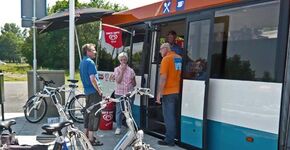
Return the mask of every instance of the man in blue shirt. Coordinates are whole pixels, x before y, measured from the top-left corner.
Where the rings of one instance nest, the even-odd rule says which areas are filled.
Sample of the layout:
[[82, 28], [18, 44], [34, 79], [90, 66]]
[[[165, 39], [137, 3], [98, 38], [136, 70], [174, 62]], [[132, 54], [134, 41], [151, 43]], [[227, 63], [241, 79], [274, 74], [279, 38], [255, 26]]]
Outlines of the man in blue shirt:
[[167, 37], [167, 41], [170, 45], [171, 46], [171, 50], [175, 52], [177, 54], [181, 56], [182, 56], [183, 52], [181, 47], [175, 43], [176, 41], [176, 39], [177, 35], [175, 31], [172, 30], [168, 32]]
[[[84, 88], [84, 92], [86, 96], [86, 108], [102, 100], [102, 91], [98, 83], [99, 81], [98, 75], [97, 71], [96, 66], [93, 60], [96, 56], [95, 57], [96, 52], [94, 44], [86, 44], [82, 46], [83, 57], [84, 56], [81, 62], [80, 63], [80, 74], [82, 82]], [[100, 113], [96, 116], [94, 115], [97, 109], [99, 109], [100, 108], [96, 108], [88, 114], [86, 112], [84, 115], [84, 126], [86, 134], [91, 142], [92, 146], [99, 146], [103, 145], [103, 143], [99, 141], [95, 141], [96, 139], [94, 136], [94, 132], [95, 132], [99, 129]]]

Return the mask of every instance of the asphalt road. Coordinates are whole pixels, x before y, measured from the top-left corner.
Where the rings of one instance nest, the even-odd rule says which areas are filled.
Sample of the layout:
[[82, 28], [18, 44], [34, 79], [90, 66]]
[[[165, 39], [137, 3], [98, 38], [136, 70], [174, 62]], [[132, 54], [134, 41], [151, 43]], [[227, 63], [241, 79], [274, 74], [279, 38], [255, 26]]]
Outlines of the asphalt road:
[[24, 105], [28, 98], [28, 88], [27, 81], [13, 82], [9, 82], [5, 81], [4, 84], [4, 95], [5, 93], [4, 109], [5, 113], [12, 113], [23, 112], [22, 106]]

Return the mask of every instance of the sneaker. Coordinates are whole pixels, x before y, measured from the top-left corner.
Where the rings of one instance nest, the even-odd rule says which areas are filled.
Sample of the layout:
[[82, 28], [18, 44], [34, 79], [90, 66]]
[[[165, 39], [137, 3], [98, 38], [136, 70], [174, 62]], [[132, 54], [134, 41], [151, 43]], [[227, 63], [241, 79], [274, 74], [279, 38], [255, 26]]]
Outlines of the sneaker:
[[121, 133], [121, 129], [119, 128], [118, 127], [115, 131], [115, 134], [118, 135]]
[[159, 140], [158, 143], [159, 145], [166, 146], [175, 146], [175, 143], [167, 143], [167, 142], [163, 140]]
[[92, 146], [102, 146], [104, 144], [102, 142], [98, 141], [90, 141]]

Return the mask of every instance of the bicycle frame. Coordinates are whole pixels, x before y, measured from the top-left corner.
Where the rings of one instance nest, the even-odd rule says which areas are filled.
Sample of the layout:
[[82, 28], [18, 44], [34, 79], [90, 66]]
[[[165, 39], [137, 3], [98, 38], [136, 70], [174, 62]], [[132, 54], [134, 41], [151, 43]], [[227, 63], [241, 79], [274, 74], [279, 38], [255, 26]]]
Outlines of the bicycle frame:
[[121, 104], [121, 109], [126, 119], [126, 123], [129, 129], [127, 132], [117, 144], [114, 148], [114, 150], [124, 150], [130, 145], [131, 145], [133, 149], [143, 148], [148, 149], [153, 149], [147, 144], [143, 143], [143, 136], [144, 134], [142, 130], [138, 130], [138, 127], [132, 115], [131, 105], [130, 104], [129, 99], [135, 95], [136, 94], [142, 95], [146, 95], [152, 98], [155, 97], [151, 94], [150, 93], [150, 89], [146, 88], [137, 88], [127, 94], [122, 96], [118, 99], [108, 98], [110, 97], [104, 97], [102, 101], [96, 104], [89, 107], [86, 111], [90, 113], [92, 109], [98, 105], [101, 105], [101, 108], [98, 109], [95, 114], [96, 115], [103, 109], [106, 107], [107, 103], [112, 102], [120, 102]]
[[[62, 122], [63, 121], [69, 121], [67, 114], [65, 113], [65, 109], [59, 102], [57, 98], [58, 97], [53, 96], [55, 94], [52, 94], [52, 98], [56, 103], [54, 103], [57, 109], [61, 119], [60, 121]], [[67, 134], [72, 133], [78, 134], [75, 136], [77, 136], [82, 133], [81, 132], [78, 128], [72, 125], [71, 125], [66, 128], [67, 130], [66, 129]], [[93, 150], [93, 147], [89, 141], [90, 140], [86, 138], [87, 137], [83, 137], [81, 138], [85, 138], [87, 139], [83, 139], [85, 140], [85, 143], [81, 142], [82, 146], [85, 147], [89, 147], [89, 150]], [[78, 136], [80, 137], [82, 136]]]
[[[58, 88], [51, 87], [44, 85], [44, 87], [42, 91], [36, 93], [35, 96], [36, 97], [32, 102], [34, 103], [33, 107], [31, 107], [28, 111], [29, 114], [32, 110], [37, 109], [39, 109], [40, 105], [42, 101], [39, 101], [39, 99], [44, 97], [45, 98], [51, 97], [49, 98], [53, 99], [51, 98], [52, 92], [53, 91], [57, 89]], [[54, 103], [56, 103], [55, 101]]]
[[[44, 111], [42, 118], [46, 113], [47, 108], [47, 104], [43, 105], [41, 99], [44, 99], [45, 103], [47, 103], [47, 101], [43, 98], [47, 98], [49, 97], [54, 104], [58, 103], [52, 98], [52, 91], [56, 91], [55, 94], [62, 103], [62, 96], [60, 95], [62, 92], [67, 93], [69, 94], [64, 105], [64, 111], [70, 115], [74, 121], [82, 123], [83, 119], [82, 114], [83, 116], [82, 111], [85, 106], [84, 100], [81, 100], [84, 98], [84, 94], [75, 94], [76, 92], [81, 93], [77, 88], [79, 86], [76, 84], [79, 80], [67, 80], [71, 83], [65, 84], [59, 87], [53, 87], [49, 85], [54, 84], [55, 84], [52, 80], [48, 81], [47, 81], [43, 78], [41, 76], [37, 75], [38, 79], [42, 81], [43, 87], [43, 89], [35, 94], [34, 93], [34, 97], [29, 98], [29, 99], [33, 98], [30, 102], [23, 106], [25, 113], [29, 115], [36, 120], [35, 122], [28, 119], [29, 122], [33, 122], [34, 123], [39, 121], [37, 117], [35, 117], [36, 115], [37, 114], [33, 112], [33, 110], [37, 110], [35, 111], [44, 110], [39, 107], [45, 106]], [[25, 107], [30, 105], [31, 103], [33, 107]], [[78, 107], [73, 107], [76, 106]]]

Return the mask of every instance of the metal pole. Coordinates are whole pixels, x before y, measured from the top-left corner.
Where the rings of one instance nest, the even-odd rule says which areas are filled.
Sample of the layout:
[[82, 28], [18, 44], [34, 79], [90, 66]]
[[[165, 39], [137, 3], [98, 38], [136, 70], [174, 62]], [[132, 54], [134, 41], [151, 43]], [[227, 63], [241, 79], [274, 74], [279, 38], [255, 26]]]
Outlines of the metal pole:
[[36, 18], [36, 0], [33, 0], [33, 15], [32, 19], [33, 25], [32, 27], [33, 31], [33, 94], [36, 93], [36, 74], [37, 66], [36, 51], [36, 28], [35, 24]]
[[78, 50], [79, 57], [80, 63], [82, 59], [82, 56], [79, 43], [78, 37], [77, 28], [75, 28], [75, 36]]
[[74, 38], [75, 21], [75, 0], [69, 0], [69, 67], [70, 79], [74, 79], [75, 69], [75, 65], [74, 44], [75, 39]]
[[102, 41], [102, 33], [103, 35], [102, 28], [102, 19], [100, 19], [99, 24], [99, 32], [98, 43], [97, 47], [98, 46], [97, 52], [97, 56], [95, 60], [96, 67], [97, 65], [98, 67], [98, 60], [100, 52], [102, 48], [101, 41], [102, 43], [101, 39]]
[[130, 57], [129, 61], [129, 65], [133, 66], [132, 65], [132, 60], [133, 46], [133, 36], [135, 36], [135, 30], [134, 30], [130, 33], [132, 33], [130, 39], [130, 48], [129, 59]]

